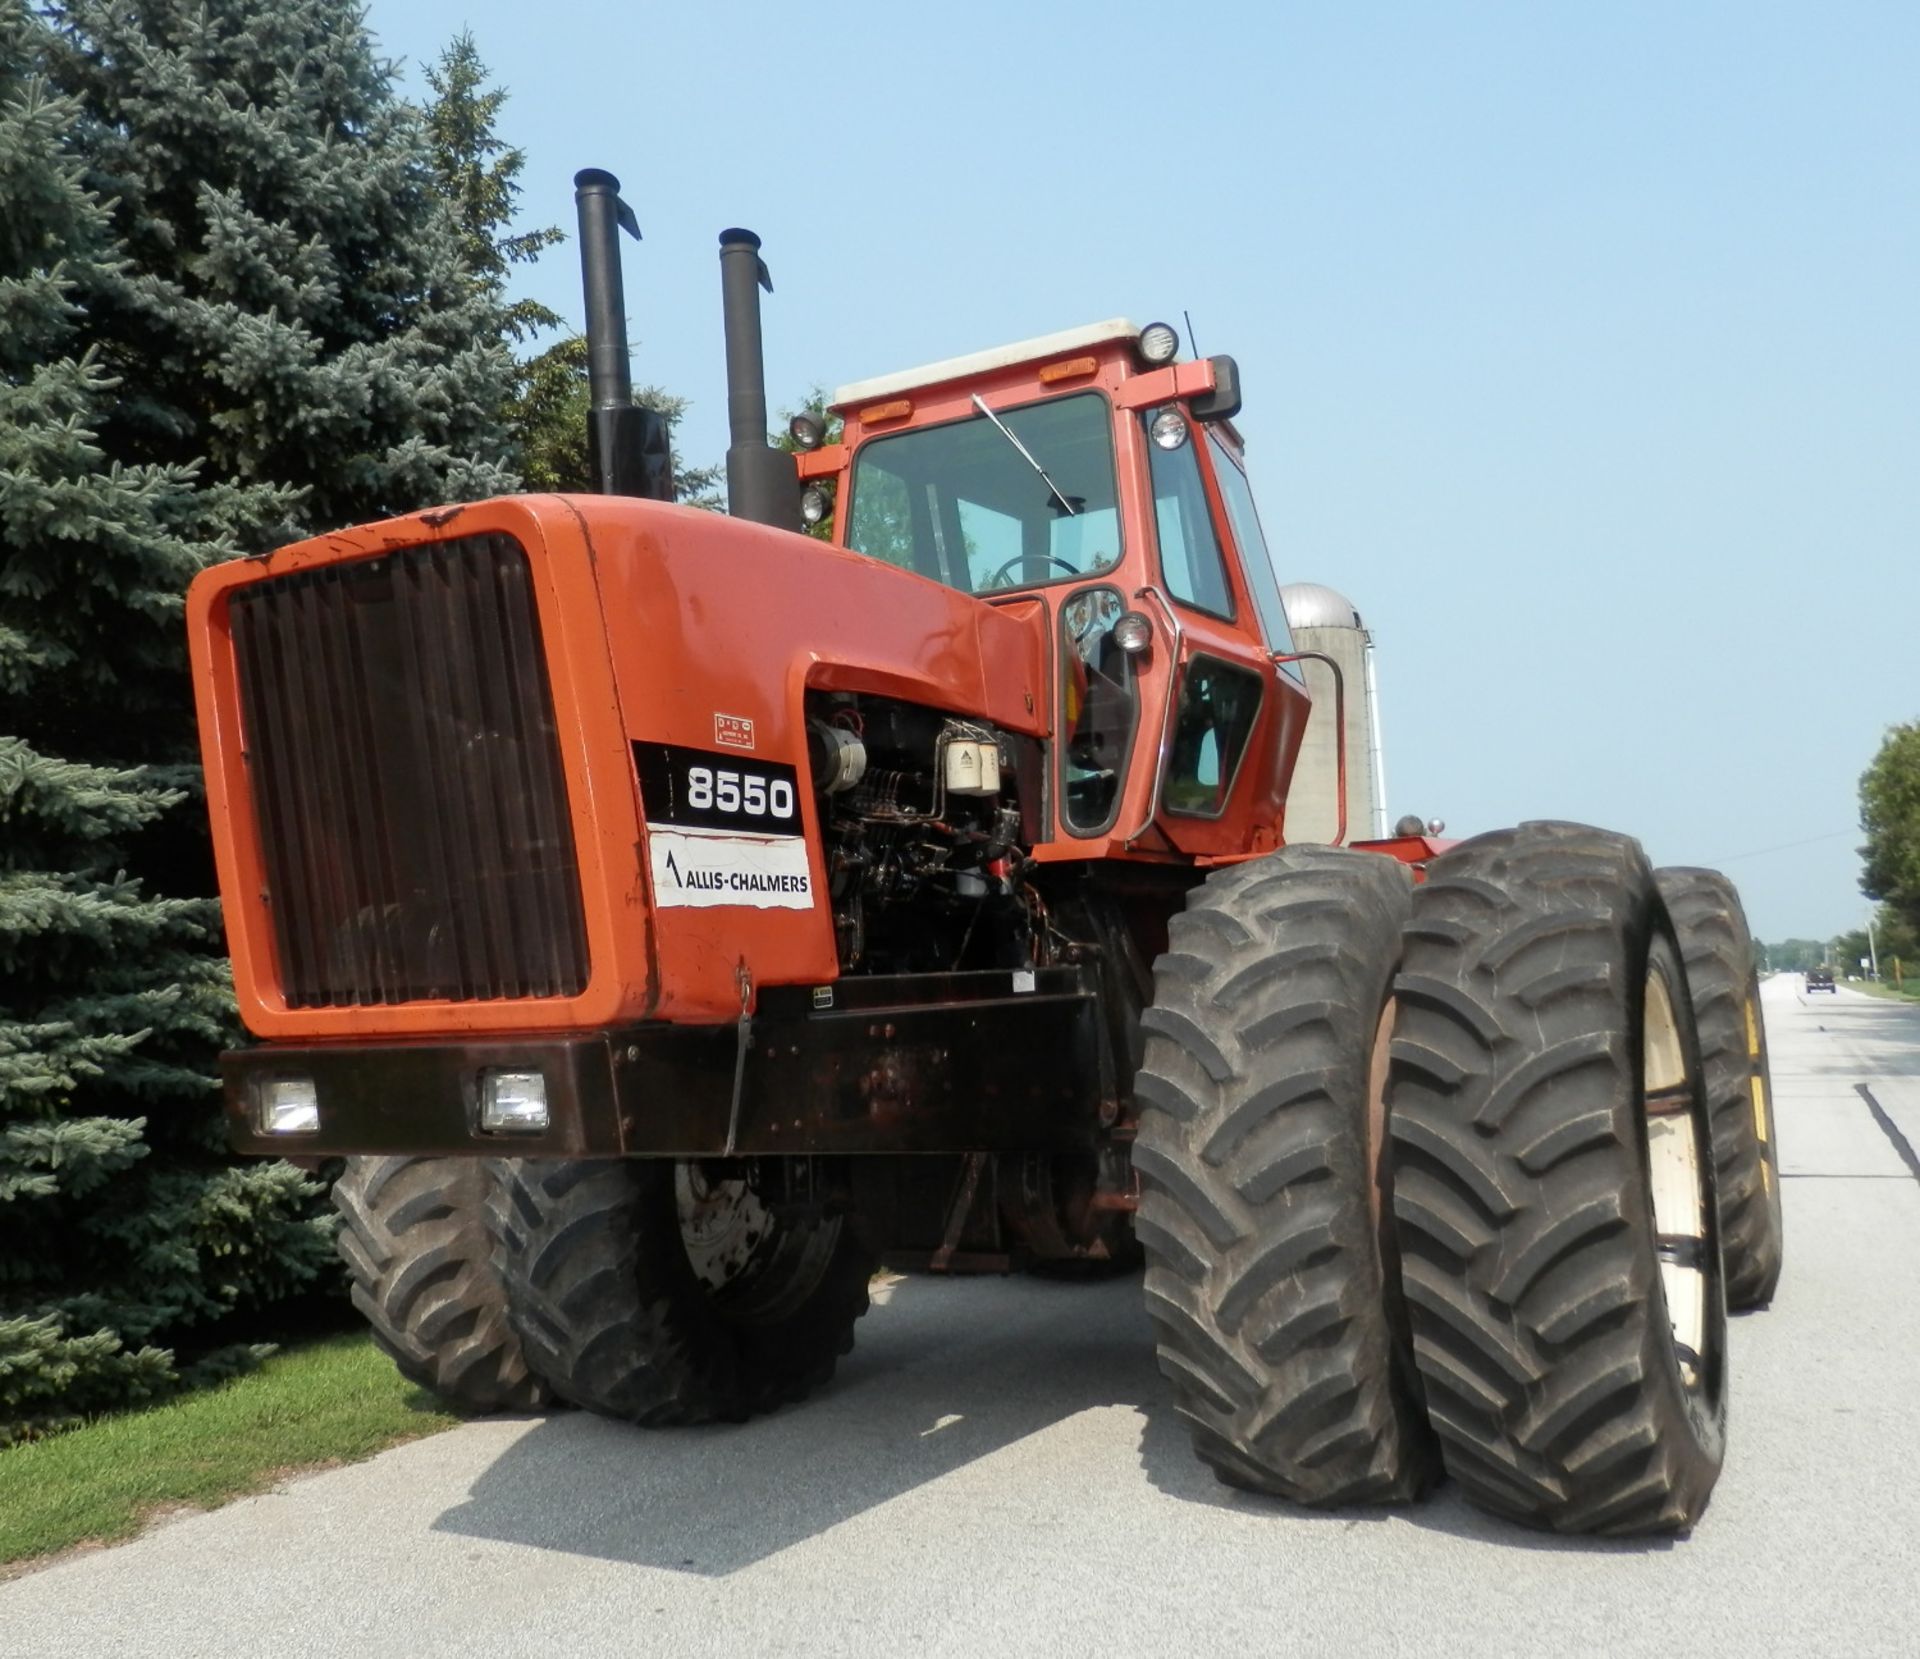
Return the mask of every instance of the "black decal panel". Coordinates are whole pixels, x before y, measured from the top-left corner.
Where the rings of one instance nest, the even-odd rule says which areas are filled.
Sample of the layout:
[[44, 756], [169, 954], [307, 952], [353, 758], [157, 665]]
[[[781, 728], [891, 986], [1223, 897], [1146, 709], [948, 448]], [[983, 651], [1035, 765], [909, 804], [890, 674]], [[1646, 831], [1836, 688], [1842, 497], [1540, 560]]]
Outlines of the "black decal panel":
[[722, 752], [636, 741], [632, 745], [645, 815], [650, 824], [760, 835], [802, 835], [797, 768], [784, 763]]

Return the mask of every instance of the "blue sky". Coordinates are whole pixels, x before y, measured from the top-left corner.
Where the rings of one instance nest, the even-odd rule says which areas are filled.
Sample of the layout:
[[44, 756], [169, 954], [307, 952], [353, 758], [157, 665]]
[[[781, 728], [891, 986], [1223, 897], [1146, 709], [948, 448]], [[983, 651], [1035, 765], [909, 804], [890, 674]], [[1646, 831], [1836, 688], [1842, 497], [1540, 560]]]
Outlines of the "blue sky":
[[[1903, 4], [1495, 5], [653, 5], [633, 1], [373, 0], [368, 17], [386, 52], [415, 66], [466, 26], [510, 97], [501, 131], [527, 152], [525, 222], [572, 225], [571, 172], [591, 164], [620, 174], [646, 233], [626, 272], [637, 376], [694, 399], [680, 441], [690, 460], [718, 460], [726, 441], [715, 234], [733, 223], [759, 231], [778, 288], [765, 313], [772, 399], [1109, 316], [1193, 318], [1200, 348], [1240, 359], [1251, 469], [1283, 579], [1323, 581], [1353, 598], [1377, 639], [1390, 810], [1443, 817], [1454, 834], [1550, 815], [1637, 833], [1659, 863], [1719, 863], [1740, 883], [1761, 936], [1822, 936], [1860, 923], [1856, 782], [1888, 725], [1920, 716], [1920, 8]], [[577, 258], [570, 242], [524, 274], [524, 290], [579, 318]]]

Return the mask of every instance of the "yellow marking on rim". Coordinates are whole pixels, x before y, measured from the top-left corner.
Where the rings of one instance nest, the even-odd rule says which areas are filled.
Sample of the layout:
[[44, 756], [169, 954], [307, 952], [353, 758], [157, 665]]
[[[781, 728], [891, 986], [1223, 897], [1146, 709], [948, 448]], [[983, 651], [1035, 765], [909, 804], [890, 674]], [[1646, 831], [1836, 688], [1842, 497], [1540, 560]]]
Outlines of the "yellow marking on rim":
[[1750, 996], [1745, 1000], [1744, 1007], [1747, 1047], [1750, 1058], [1758, 1058], [1760, 1054], [1760, 1030], [1755, 999]]
[[1776, 1178], [1770, 1146], [1770, 1113], [1768, 1109], [1766, 1089], [1761, 1077], [1756, 1073], [1750, 1080], [1756, 1136], [1761, 1152], [1760, 1162], [1764, 1188], [1768, 1193], [1772, 1192]]

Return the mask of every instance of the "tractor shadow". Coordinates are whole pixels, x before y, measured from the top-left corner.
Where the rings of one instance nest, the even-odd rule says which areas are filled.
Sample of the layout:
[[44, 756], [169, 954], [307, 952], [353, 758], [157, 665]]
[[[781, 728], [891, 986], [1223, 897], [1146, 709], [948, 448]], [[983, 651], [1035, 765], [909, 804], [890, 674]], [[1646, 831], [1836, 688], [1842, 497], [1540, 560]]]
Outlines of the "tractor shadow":
[[523, 1435], [475, 1482], [468, 1500], [438, 1517], [433, 1530], [706, 1577], [726, 1577], [1089, 1410], [1119, 1407], [1138, 1416], [1137, 1467], [1162, 1497], [1272, 1523], [1278, 1544], [1289, 1527], [1404, 1525], [1512, 1548], [1642, 1554], [1667, 1542], [1565, 1539], [1533, 1534], [1470, 1509], [1447, 1487], [1413, 1508], [1317, 1512], [1225, 1487], [1196, 1459], [1157, 1370], [1137, 1276], [1083, 1286], [1025, 1278], [940, 1280], [917, 1276], [895, 1280], [859, 1328], [857, 1345], [829, 1387], [807, 1402], [744, 1425], [648, 1433], [579, 1412], [553, 1413]]
[[938, 1279], [911, 1275], [884, 1286], [830, 1385], [802, 1404], [743, 1425], [647, 1432], [578, 1412], [555, 1413], [521, 1437], [475, 1483], [469, 1500], [439, 1517], [434, 1530], [709, 1576], [728, 1575], [1089, 1409], [1116, 1405], [1141, 1410], [1160, 1388], [1136, 1278], [1082, 1286], [1022, 1277]]

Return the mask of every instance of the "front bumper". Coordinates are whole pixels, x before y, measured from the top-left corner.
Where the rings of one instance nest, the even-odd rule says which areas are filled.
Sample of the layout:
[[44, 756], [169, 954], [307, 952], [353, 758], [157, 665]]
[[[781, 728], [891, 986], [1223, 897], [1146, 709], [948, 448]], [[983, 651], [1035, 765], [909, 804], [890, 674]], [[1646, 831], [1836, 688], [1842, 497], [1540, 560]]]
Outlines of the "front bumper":
[[[1121, 1088], [1090, 970], [1064, 966], [1016, 976], [1003, 971], [844, 980], [831, 987], [768, 988], [746, 1030], [745, 1063], [739, 1063], [741, 1028], [644, 1025], [582, 1034], [468, 1041], [262, 1046], [221, 1056], [230, 1140], [237, 1151], [297, 1158], [384, 1154], [562, 1157], [777, 1155], [1070, 1150], [1087, 1146], [1117, 1111]], [[479, 1076], [493, 1068], [540, 1071], [545, 1076], [550, 1124], [541, 1132], [485, 1133], [479, 1127]], [[321, 1125], [315, 1134], [266, 1134], [258, 1127], [259, 1090], [266, 1081], [293, 1075], [313, 1080]]]

